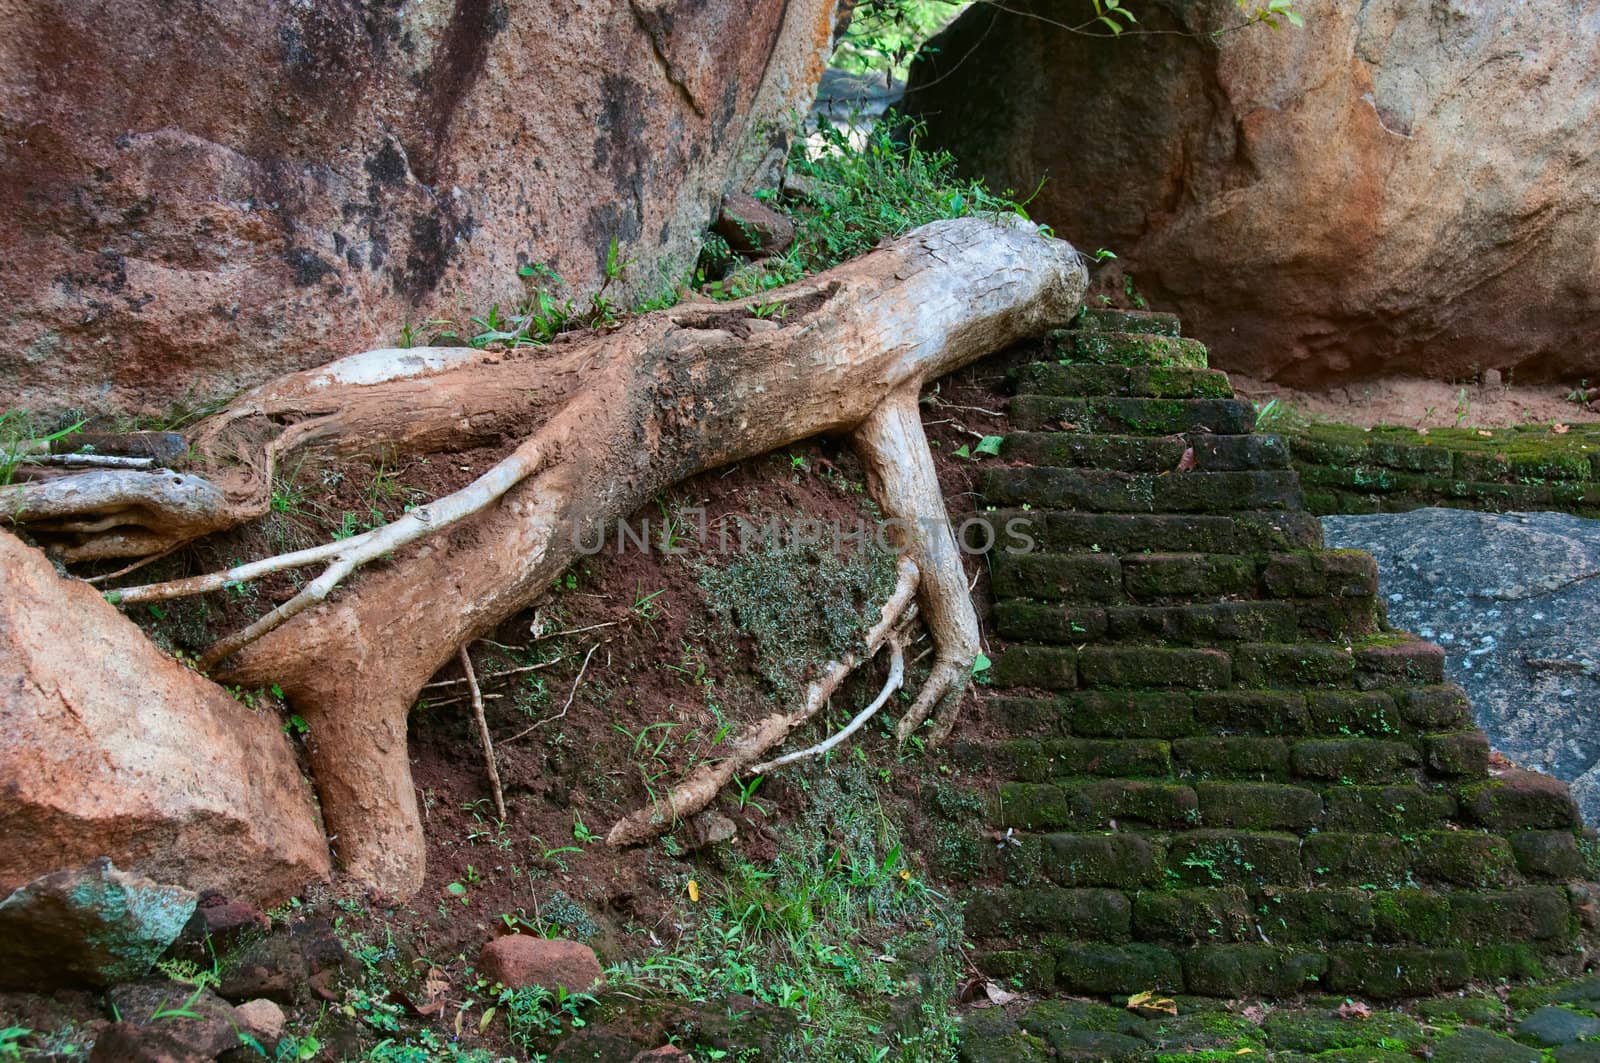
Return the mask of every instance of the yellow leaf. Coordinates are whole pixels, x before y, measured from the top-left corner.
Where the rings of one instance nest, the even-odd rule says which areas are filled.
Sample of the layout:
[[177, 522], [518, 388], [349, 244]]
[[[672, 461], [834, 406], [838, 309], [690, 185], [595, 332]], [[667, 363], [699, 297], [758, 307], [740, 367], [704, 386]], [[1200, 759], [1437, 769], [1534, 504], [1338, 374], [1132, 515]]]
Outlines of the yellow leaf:
[[491, 1006], [484, 1013], [480, 1019], [478, 1025], [478, 1029], [480, 1033], [484, 1032], [488, 1027], [492, 1021], [496, 1012], [496, 1008]]
[[699, 901], [699, 888], [697, 882], [691, 879], [687, 885], [688, 895], [691, 902], [696, 903]]

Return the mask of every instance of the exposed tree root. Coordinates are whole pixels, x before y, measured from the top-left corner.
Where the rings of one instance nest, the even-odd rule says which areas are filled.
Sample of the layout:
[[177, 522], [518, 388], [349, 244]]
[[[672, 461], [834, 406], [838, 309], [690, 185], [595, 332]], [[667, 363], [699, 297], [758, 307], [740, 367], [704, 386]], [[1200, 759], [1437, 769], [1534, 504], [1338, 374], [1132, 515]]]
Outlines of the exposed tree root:
[[677, 822], [706, 808], [732, 779], [746, 772], [759, 758], [822, 709], [846, 678], [872, 657], [889, 639], [911, 606], [920, 580], [917, 564], [903, 554], [897, 565], [897, 584], [881, 610], [880, 619], [865, 636], [863, 649], [828, 664], [819, 678], [809, 683], [802, 705], [789, 714], [775, 714], [761, 719], [731, 743], [724, 759], [703, 765], [659, 800], [617, 822], [606, 836], [607, 845], [624, 846], [644, 843], [671, 829]]
[[[919, 608], [935, 646], [934, 671], [899, 730], [905, 739], [931, 717], [934, 740], [949, 730], [976, 651], [976, 626], [914, 404], [923, 383], [1068, 319], [1080, 302], [1086, 278], [1076, 252], [1020, 221], [971, 218], [929, 225], [822, 275], [768, 294], [761, 318], [745, 307], [693, 302], [534, 350], [374, 350], [261, 387], [200, 424], [190, 438], [193, 466], [175, 472], [103, 469], [0, 488], [0, 512], [67, 561], [146, 556], [267, 513], [274, 473], [288, 456], [314, 450], [401, 457], [515, 443], [513, 454], [472, 484], [364, 536], [186, 581], [120, 591], [125, 603], [187, 594], [309, 563], [329, 565], [302, 593], [208, 651], [208, 661], [226, 661], [228, 682], [279, 686], [311, 727], [308, 750], [323, 809], [347, 873], [386, 895], [408, 898], [423, 882], [423, 842], [406, 749], [406, 717], [422, 686], [460, 647], [534, 601], [590, 541], [658, 492], [690, 476], [825, 432], [854, 432], [886, 512], [908, 521], [900, 545], [920, 571]], [[764, 751], [787, 732], [786, 717], [774, 717], [742, 740]]]
[[486, 770], [490, 783], [497, 820], [503, 823], [507, 818], [503, 792], [497, 767], [494, 749], [484, 712], [484, 704], [470, 656], [468, 644], [463, 644], [459, 651], [459, 657], [471, 698], [475, 721], [484, 755]]

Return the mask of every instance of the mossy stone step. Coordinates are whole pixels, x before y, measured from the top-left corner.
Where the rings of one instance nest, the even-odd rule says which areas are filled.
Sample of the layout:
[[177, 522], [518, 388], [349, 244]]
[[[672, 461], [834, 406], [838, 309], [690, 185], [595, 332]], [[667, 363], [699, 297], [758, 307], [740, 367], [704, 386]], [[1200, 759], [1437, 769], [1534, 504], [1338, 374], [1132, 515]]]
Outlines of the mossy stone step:
[[1214, 435], [1207, 433], [1175, 434], [1161, 436], [1019, 431], [1004, 436], [1000, 457], [1036, 465], [1089, 468], [1131, 472], [1173, 472], [1185, 463], [1186, 453], [1198, 471], [1282, 470], [1290, 468], [1288, 451], [1279, 437], [1266, 435]]
[[1050, 333], [1047, 346], [1059, 359], [1070, 363], [1094, 365], [1140, 366], [1174, 369], [1204, 369], [1208, 367], [1206, 347], [1197, 340], [1151, 333], [1090, 330], [1058, 330]]
[[1191, 645], [1238, 642], [1292, 641], [1303, 632], [1295, 604], [1281, 601], [1248, 601], [1177, 605], [1065, 605], [1020, 599], [998, 600], [993, 614], [996, 631], [1006, 639], [1078, 645], [1088, 641]]
[[1226, 373], [1214, 370], [1148, 366], [1084, 365], [1041, 362], [1018, 367], [1009, 374], [1013, 392], [1017, 394], [1037, 394], [1068, 397], [1096, 397], [1101, 396], [1175, 398], [1232, 398], [1234, 393]]
[[1165, 435], [1199, 431], [1220, 435], [1239, 435], [1252, 433], [1257, 413], [1248, 403], [1230, 399], [1072, 398], [1025, 394], [1011, 400], [1010, 415], [1015, 426], [1024, 430], [1064, 430], [1105, 434]]
[[983, 514], [998, 529], [1012, 528], [1027, 539], [1008, 544], [1008, 548], [1057, 552], [1085, 550], [1124, 553], [1144, 551], [1185, 551], [1240, 554], [1276, 552], [1318, 548], [1322, 545], [1321, 523], [1310, 513], [1291, 510], [1237, 511], [1228, 516], [1201, 514], [1100, 513], [1053, 509], [1047, 506], [1019, 507], [1029, 500], [1020, 498], [1017, 506], [1005, 506]]
[[1300, 509], [1301, 496], [1298, 478], [1290, 471], [1196, 472], [1168, 475], [1042, 467], [988, 468], [980, 478], [980, 491], [989, 502], [998, 506], [1018, 506], [1026, 503], [1044, 509], [1088, 510], [1103, 513], [1225, 513], [1236, 510]]
[[1495, 429], [1441, 428], [1421, 432], [1393, 425], [1367, 429], [1342, 424], [1317, 424], [1284, 428], [1296, 458], [1310, 465], [1346, 466], [1367, 465], [1465, 480], [1600, 480], [1600, 423], [1568, 424], [1566, 432], [1554, 433], [1548, 425], [1529, 425]]
[[1072, 327], [1082, 331], [1102, 331], [1146, 333], [1174, 337], [1181, 336], [1181, 321], [1176, 314], [1151, 311], [1084, 307], [1073, 320]]

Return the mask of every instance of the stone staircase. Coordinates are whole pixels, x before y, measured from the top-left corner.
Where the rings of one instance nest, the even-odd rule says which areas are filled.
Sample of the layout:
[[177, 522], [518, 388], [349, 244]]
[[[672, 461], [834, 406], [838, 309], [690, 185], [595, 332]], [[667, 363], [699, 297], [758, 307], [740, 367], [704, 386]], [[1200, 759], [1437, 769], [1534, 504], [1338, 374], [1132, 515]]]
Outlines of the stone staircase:
[[[1255, 415], [1170, 315], [1089, 310], [1047, 342], [1044, 360], [1013, 369], [1012, 432], [980, 483], [995, 527], [1025, 521], [1033, 550], [991, 552], [997, 651], [980, 734], [954, 751], [962, 769], [990, 780], [981, 835], [969, 846], [945, 846], [945, 874], [969, 878], [966, 925], [984, 971], [1037, 990], [1107, 996], [1153, 990], [1222, 997], [1339, 993], [1381, 999], [1426, 995], [1481, 979], [1541, 977], [1578, 961], [1579, 909], [1594, 849], [1563, 783], [1528, 771], [1492, 769], [1489, 748], [1459, 687], [1444, 682], [1441, 648], [1388, 628], [1371, 556], [1324, 548], [1281, 439], [1253, 432]], [[955, 824], [961, 801], [945, 797]]]

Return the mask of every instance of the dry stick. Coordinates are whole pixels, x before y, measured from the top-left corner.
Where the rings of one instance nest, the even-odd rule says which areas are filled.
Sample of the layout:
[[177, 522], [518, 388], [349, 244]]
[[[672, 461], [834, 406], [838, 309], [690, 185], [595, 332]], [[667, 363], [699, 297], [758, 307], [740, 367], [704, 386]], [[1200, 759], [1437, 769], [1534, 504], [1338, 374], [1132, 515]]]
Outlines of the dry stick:
[[492, 794], [498, 820], [503, 823], [506, 819], [506, 810], [493, 747], [485, 717], [483, 700], [476, 679], [467, 644], [463, 644], [459, 649], [458, 654], [471, 695], [475, 719], [484, 753], [486, 767], [492, 789]]
[[157, 553], [141, 558], [122, 568], [113, 572], [86, 578], [85, 582], [92, 584], [100, 583], [119, 578], [168, 556], [185, 544], [177, 544]]
[[795, 712], [762, 717], [730, 745], [728, 755], [716, 763], [703, 765], [662, 798], [618, 821], [606, 835], [606, 844], [613, 846], [637, 845], [661, 834], [680, 818], [697, 813], [709, 805], [725, 785], [822, 708], [844, 680], [862, 664], [874, 656], [911, 608], [920, 580], [918, 565], [908, 555], [902, 555], [897, 563], [898, 584], [883, 607], [880, 619], [867, 634], [862, 654], [849, 654], [829, 664], [821, 677], [808, 684], [806, 699]]
[[[541, 438], [535, 435], [467, 487], [403, 515], [391, 524], [335, 545], [344, 547], [324, 572], [293, 597], [247, 627], [218, 641], [201, 656], [201, 667], [208, 669], [304, 610], [324, 600], [342, 580], [363, 565], [485, 509], [518, 484], [536, 472], [542, 463]], [[125, 592], [121, 600], [129, 600]]]
[[903, 684], [905, 667], [904, 648], [898, 631], [890, 640], [891, 656], [890, 671], [883, 687], [876, 698], [843, 728], [832, 736], [808, 748], [790, 753], [754, 766], [746, 770], [745, 774], [758, 775], [790, 763], [827, 753], [852, 735], [868, 722]]
[[585, 657], [579, 672], [575, 678], [567, 700], [560, 712], [555, 715], [539, 721], [508, 739], [502, 741], [502, 746], [525, 736], [545, 724], [564, 717], [573, 703], [577, 689], [586, 671], [592, 656], [602, 643], [595, 643], [590, 649]]
[[[567, 658], [563, 656], [549, 661], [533, 665], [519, 667], [487, 674], [482, 677], [484, 683], [502, 678], [544, 669], [556, 665]], [[464, 678], [437, 681], [426, 684], [421, 689], [425, 690], [457, 685], [468, 681]]]

